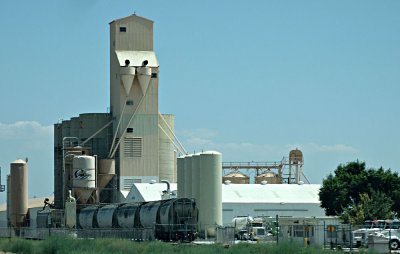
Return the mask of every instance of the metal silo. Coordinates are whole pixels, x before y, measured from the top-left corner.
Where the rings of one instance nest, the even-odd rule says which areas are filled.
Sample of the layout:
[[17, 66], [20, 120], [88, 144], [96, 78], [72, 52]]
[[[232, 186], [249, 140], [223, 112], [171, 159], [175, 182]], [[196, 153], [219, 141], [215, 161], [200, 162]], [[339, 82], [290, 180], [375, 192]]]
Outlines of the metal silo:
[[10, 182], [11, 188], [10, 198], [12, 202], [11, 203], [11, 209], [10, 213], [12, 226], [18, 228], [23, 226], [28, 210], [28, 167], [26, 161], [21, 160], [17, 160], [11, 163], [11, 178]]
[[200, 158], [201, 167], [200, 182], [206, 187], [201, 189], [200, 198], [200, 202], [202, 209], [199, 209], [199, 220], [200, 232], [208, 235], [209, 236], [215, 236], [215, 229], [216, 225], [222, 225], [222, 186], [221, 182], [222, 174], [222, 154], [218, 152], [214, 151], [209, 151], [207, 152], [201, 153]]
[[174, 172], [175, 160], [174, 149], [174, 145], [172, 140], [174, 137], [174, 115], [161, 115], [159, 121], [160, 125], [159, 138], [159, 180], [167, 180], [170, 182], [174, 182], [175, 177]]
[[73, 192], [77, 202], [83, 204], [88, 203], [89, 198], [91, 197], [96, 187], [96, 182], [95, 157], [91, 156], [81, 155], [83, 156], [75, 156], [73, 159], [73, 167], [72, 180]]
[[192, 154], [185, 156], [184, 171], [186, 172], [184, 173], [185, 177], [185, 186], [184, 188], [185, 192], [184, 197], [187, 198], [192, 198]]
[[114, 176], [115, 174], [115, 160], [113, 159], [100, 159], [98, 165], [98, 181], [97, 186], [100, 190], [101, 189], [107, 186], [107, 185]]
[[[113, 195], [113, 188], [106, 189], [107, 186], [115, 175], [115, 160], [113, 159], [102, 159], [98, 161], [97, 180], [97, 186], [100, 197], [100, 202], [105, 202], [105, 201], [109, 202], [113, 201], [114, 196]], [[103, 189], [105, 191], [102, 193]]]
[[239, 172], [232, 172], [228, 174], [223, 176], [222, 179], [222, 183], [225, 183], [225, 181], [230, 181], [230, 183], [237, 184], [249, 184], [249, 176], [246, 175]]
[[177, 194], [178, 198], [182, 198], [185, 197], [185, 157], [183, 156], [177, 158]]
[[282, 182], [282, 177], [275, 173], [270, 171], [265, 171], [265, 172], [255, 177], [255, 183], [258, 184], [262, 184], [263, 181], [266, 181], [268, 185], [269, 184], [281, 184]]
[[200, 169], [201, 171], [200, 164], [200, 155], [199, 153], [192, 155], [192, 181], [191, 179], [192, 185], [192, 197], [196, 200], [198, 209], [202, 209], [200, 207], [200, 200], [199, 202], [200, 196]]

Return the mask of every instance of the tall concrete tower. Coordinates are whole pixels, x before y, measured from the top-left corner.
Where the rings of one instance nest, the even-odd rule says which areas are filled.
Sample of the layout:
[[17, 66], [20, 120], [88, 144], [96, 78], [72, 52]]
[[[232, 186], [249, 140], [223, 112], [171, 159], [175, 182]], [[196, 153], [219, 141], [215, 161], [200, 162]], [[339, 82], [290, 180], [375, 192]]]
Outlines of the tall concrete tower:
[[153, 21], [133, 15], [122, 19], [114, 20], [110, 24], [110, 110], [114, 119], [113, 128], [113, 137], [109, 157], [114, 157], [116, 161], [116, 172], [119, 177], [119, 188], [122, 193], [130, 190], [134, 182], [148, 182], [152, 180], [159, 181], [159, 135], [158, 90], [158, 63], [153, 48]]

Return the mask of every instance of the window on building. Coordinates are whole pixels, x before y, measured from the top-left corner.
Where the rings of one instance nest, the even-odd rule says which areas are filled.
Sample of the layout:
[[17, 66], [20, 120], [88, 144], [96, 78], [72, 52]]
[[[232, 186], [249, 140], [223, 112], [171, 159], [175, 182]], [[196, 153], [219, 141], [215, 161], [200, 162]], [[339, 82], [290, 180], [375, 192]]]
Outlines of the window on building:
[[120, 32], [126, 32], [126, 27], [120, 27]]
[[127, 128], [127, 133], [133, 133], [133, 128]]
[[126, 105], [130, 106], [134, 105], [134, 104], [133, 100], [127, 100], [126, 103]]

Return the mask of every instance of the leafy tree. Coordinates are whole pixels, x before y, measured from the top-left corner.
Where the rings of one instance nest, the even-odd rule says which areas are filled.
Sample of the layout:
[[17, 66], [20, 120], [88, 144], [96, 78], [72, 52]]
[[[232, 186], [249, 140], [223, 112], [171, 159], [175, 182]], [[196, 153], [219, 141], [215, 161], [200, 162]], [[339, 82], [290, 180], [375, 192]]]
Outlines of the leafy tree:
[[393, 201], [382, 193], [380, 192], [374, 192], [371, 197], [365, 193], [360, 194], [360, 201], [357, 203], [353, 202], [351, 206], [344, 208], [344, 210], [340, 217], [345, 223], [349, 223], [359, 225], [363, 224], [364, 220], [389, 219], [393, 219], [394, 215], [392, 211]]
[[[366, 169], [366, 163], [357, 161], [339, 165], [333, 174], [329, 174], [324, 180], [319, 194], [321, 205], [325, 210], [327, 215], [341, 215], [345, 210], [348, 214], [350, 208], [355, 208], [354, 212], [370, 211], [362, 216], [371, 217], [374, 213], [372, 208], [364, 208], [366, 207], [377, 206], [378, 210], [379, 199], [388, 201], [385, 205], [389, 205], [391, 211], [400, 212], [400, 178], [397, 173], [390, 170], [384, 170], [382, 167], [378, 169]], [[357, 217], [354, 213], [350, 214]], [[358, 205], [363, 205], [363, 207], [357, 206]], [[380, 219], [384, 219], [382, 216]], [[362, 200], [363, 204], [360, 203]]]

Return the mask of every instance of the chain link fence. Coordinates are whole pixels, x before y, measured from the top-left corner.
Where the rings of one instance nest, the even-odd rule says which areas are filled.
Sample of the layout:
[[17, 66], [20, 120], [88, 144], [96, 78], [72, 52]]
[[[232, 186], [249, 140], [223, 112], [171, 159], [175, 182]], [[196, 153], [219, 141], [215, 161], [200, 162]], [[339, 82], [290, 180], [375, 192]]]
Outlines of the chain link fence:
[[76, 238], [110, 238], [129, 239], [137, 241], [148, 241], [155, 240], [155, 233], [154, 228], [146, 228], [124, 229], [119, 228], [101, 229], [78, 229], [56, 228], [39, 228], [35, 229], [29, 228], [21, 228], [17, 230], [12, 228], [0, 228], [0, 238], [4, 238], [19, 237], [29, 239], [39, 239], [43, 240], [48, 238], [52, 236], [68, 236]]
[[[373, 249], [379, 253], [400, 253], [400, 232], [398, 228], [394, 229], [390, 228], [368, 228], [364, 225], [354, 225], [335, 223], [335, 221], [313, 220], [308, 219], [300, 220], [295, 220], [291, 219], [290, 221], [283, 220], [278, 222], [270, 223], [267, 229], [269, 233], [267, 238], [256, 241], [263, 242], [275, 243], [279, 244], [283, 242], [292, 241], [297, 242], [305, 246], [311, 245], [327, 249], [337, 250], [356, 251], [361, 248], [366, 248]], [[128, 239], [138, 241], [148, 241], [155, 240], [157, 235], [163, 234], [164, 238], [171, 241], [187, 240], [192, 241], [195, 236], [191, 235], [195, 230], [196, 225], [161, 225], [156, 225], [152, 228], [145, 228], [125, 229], [121, 228], [99, 229], [76, 229], [54, 228], [21, 228], [17, 230], [10, 228], [0, 228], [0, 238], [5, 238], [18, 237], [30, 239], [46, 239], [52, 236], [67, 236], [86, 239], [91, 238], [113, 238]], [[235, 244], [235, 227], [231, 226], [215, 227], [215, 238], [209, 240], [225, 245], [231, 245]], [[178, 238], [176, 234], [181, 234], [182, 237]]]
[[225, 245], [233, 245], [235, 242], [235, 228], [233, 227], [217, 227], [216, 230], [216, 241], [214, 242], [219, 243]]

